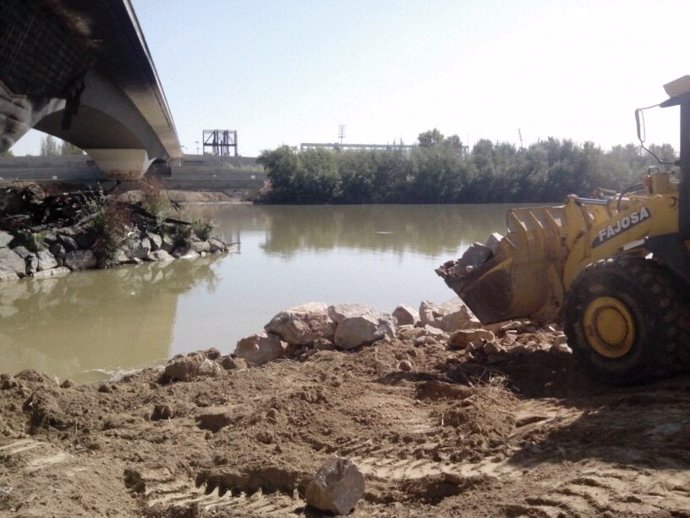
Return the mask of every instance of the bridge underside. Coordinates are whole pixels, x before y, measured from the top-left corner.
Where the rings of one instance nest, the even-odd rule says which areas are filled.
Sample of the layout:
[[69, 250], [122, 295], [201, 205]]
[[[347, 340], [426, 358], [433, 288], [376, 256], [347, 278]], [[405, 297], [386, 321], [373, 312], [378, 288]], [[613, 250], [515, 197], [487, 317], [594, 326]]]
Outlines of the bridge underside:
[[68, 141], [89, 153], [106, 175], [113, 178], [132, 179], [142, 176], [152, 161], [178, 158], [182, 155], [173, 122], [151, 58], [129, 0], [1, 0], [0, 5], [0, 135], [0, 152], [8, 149], [29, 129], [34, 128]]

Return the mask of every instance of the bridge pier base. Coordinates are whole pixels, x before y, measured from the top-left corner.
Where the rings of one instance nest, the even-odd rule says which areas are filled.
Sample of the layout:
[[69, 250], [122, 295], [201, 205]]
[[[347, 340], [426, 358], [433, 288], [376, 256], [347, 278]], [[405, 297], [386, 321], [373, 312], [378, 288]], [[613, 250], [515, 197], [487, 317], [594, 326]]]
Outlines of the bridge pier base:
[[149, 159], [146, 149], [88, 149], [85, 150], [108, 179], [126, 181], [131, 181], [141, 179], [155, 159]]

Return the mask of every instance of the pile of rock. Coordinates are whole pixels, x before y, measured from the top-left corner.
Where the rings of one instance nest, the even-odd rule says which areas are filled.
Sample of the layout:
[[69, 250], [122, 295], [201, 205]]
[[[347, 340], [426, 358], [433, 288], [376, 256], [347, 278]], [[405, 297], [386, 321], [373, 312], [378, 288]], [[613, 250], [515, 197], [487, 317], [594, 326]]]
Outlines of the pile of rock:
[[364, 304], [340, 304], [328, 306], [324, 303], [312, 302], [279, 312], [264, 327], [264, 331], [243, 338], [237, 344], [234, 356], [245, 359], [249, 365], [259, 365], [284, 357], [300, 357], [324, 349], [353, 350], [380, 340], [390, 340], [397, 337], [418, 338], [429, 336], [450, 338], [448, 333], [456, 330], [480, 326], [479, 320], [458, 299], [443, 305], [437, 305], [424, 301], [418, 311], [408, 306], [400, 305], [390, 314]]
[[[440, 305], [425, 301], [420, 304], [419, 310], [401, 304], [391, 313], [386, 313], [364, 304], [341, 304], [328, 306], [324, 303], [312, 302], [279, 312], [264, 327], [264, 331], [246, 337], [238, 341], [233, 358], [244, 360], [250, 366], [257, 366], [282, 358], [296, 358], [305, 359], [320, 350], [353, 350], [380, 340], [397, 339], [412, 343], [416, 346], [441, 345], [450, 350], [460, 350], [467, 356], [491, 363], [514, 354], [521, 354], [531, 350], [545, 350], [560, 354], [570, 354], [565, 335], [555, 327], [540, 329], [528, 321], [513, 321], [484, 327], [460, 299], [457, 298]], [[410, 370], [411, 366], [400, 364], [400, 370]]]
[[[5, 209], [0, 218], [0, 281], [17, 279], [25, 277], [44, 278], [64, 275], [72, 271], [99, 268], [146, 261], [169, 261], [179, 258], [191, 258], [228, 251], [229, 245], [221, 240], [210, 237], [203, 239], [196, 235], [190, 223], [167, 219], [159, 221], [140, 205], [128, 205], [118, 201], [112, 216], [105, 210], [105, 197], [99, 198], [64, 194], [46, 198], [35, 185], [32, 189], [3, 189], [0, 198], [0, 209]], [[130, 214], [126, 222], [117, 221], [118, 212]]]

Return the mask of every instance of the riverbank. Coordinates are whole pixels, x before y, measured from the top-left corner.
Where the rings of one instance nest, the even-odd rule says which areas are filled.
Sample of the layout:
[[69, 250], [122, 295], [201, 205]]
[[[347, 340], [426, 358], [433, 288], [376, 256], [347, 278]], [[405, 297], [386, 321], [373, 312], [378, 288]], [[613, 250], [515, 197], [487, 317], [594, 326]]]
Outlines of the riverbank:
[[[690, 378], [681, 377], [644, 387], [614, 388], [594, 384], [580, 375], [558, 328], [539, 329], [524, 321], [478, 330], [467, 327], [448, 333], [454, 319], [428, 304], [420, 317], [431, 323], [390, 327], [379, 322], [383, 335], [371, 343], [347, 348], [342, 334], [312, 317], [308, 329], [332, 329], [335, 341], [321, 337], [301, 346], [280, 344], [281, 353], [260, 366], [251, 346], [238, 354], [224, 356], [212, 349], [172, 359], [165, 368], [149, 369], [104, 384], [79, 386], [30, 371], [0, 377], [0, 511], [17, 516], [318, 516], [305, 502], [305, 489], [318, 467], [333, 454], [350, 459], [364, 473], [365, 489], [351, 516], [685, 516], [690, 505], [690, 454], [687, 448]], [[278, 314], [268, 325], [274, 331], [291, 320]], [[347, 308], [335, 306], [326, 313], [346, 318]]]
[[[133, 191], [122, 194], [107, 194], [101, 188], [63, 192], [44, 188], [35, 183], [7, 186], [0, 190], [0, 281], [14, 280], [26, 277], [46, 278], [63, 276], [73, 271], [111, 267], [124, 264], [136, 264], [144, 261], [165, 262], [181, 258], [190, 259], [212, 253], [223, 253], [229, 251], [231, 245], [211, 236], [212, 224], [201, 220], [189, 222], [169, 217], [170, 207], [175, 201], [155, 190]], [[210, 199], [197, 193], [185, 193], [190, 200]], [[231, 199], [228, 195], [214, 194], [213, 199]]]

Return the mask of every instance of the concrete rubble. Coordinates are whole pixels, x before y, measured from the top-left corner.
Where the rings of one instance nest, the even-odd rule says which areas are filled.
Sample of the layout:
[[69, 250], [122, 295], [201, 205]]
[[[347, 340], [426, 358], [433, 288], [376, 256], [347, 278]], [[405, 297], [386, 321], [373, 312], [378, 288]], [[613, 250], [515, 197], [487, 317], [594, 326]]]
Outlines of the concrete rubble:
[[[338, 304], [329, 306], [321, 302], [311, 302], [278, 312], [265, 326], [265, 330], [239, 340], [234, 353], [223, 360], [225, 369], [237, 368], [236, 361], [244, 362], [242, 366], [256, 367], [279, 359], [306, 359], [321, 350], [353, 351], [382, 341], [405, 341], [414, 343], [418, 347], [441, 346], [450, 351], [458, 351], [467, 356], [494, 363], [537, 349], [556, 354], [571, 354], [563, 333], [554, 326], [541, 330], [528, 321], [510, 321], [484, 327], [458, 297], [438, 305], [428, 301], [420, 302], [419, 319], [414, 318], [416, 311], [409, 306], [398, 305], [392, 315], [365, 304]], [[412, 362], [404, 360], [397, 365], [400, 372], [413, 370]], [[412, 320], [415, 324], [406, 323]]]
[[345, 515], [352, 511], [364, 493], [365, 485], [364, 476], [354, 463], [347, 458], [333, 457], [323, 464], [307, 487], [306, 494], [306, 501], [311, 507], [338, 515]]

